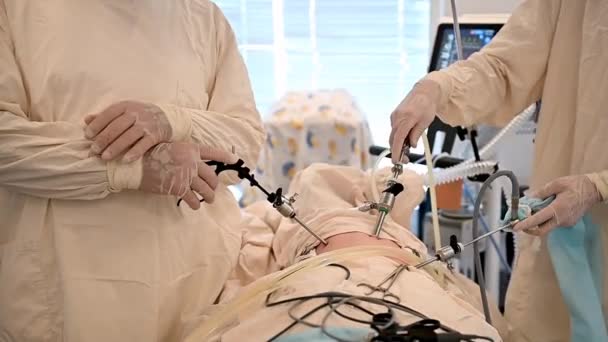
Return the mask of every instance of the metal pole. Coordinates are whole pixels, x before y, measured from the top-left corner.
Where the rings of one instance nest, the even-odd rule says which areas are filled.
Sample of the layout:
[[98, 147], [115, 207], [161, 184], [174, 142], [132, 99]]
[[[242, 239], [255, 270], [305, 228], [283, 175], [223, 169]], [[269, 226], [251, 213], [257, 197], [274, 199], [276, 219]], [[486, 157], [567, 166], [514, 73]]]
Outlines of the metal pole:
[[456, 0], [451, 0], [451, 5], [454, 29], [456, 41], [457, 53], [458, 60], [464, 60], [464, 57], [462, 40], [459, 21], [458, 16], [456, 4]]

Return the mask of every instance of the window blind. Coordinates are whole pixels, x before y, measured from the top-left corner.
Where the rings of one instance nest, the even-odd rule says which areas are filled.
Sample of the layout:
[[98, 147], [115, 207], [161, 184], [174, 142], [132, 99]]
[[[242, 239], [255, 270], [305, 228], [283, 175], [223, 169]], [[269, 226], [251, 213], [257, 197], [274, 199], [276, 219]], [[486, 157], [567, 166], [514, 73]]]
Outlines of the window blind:
[[430, 0], [216, 0], [216, 4], [222, 9], [235, 31], [240, 49], [248, 68], [258, 108], [263, 115], [268, 115], [271, 105], [287, 91], [343, 88], [352, 94], [369, 121], [374, 139], [377, 143], [386, 145], [390, 131], [389, 117], [390, 113], [416, 81], [425, 74], [428, 65], [430, 12]]

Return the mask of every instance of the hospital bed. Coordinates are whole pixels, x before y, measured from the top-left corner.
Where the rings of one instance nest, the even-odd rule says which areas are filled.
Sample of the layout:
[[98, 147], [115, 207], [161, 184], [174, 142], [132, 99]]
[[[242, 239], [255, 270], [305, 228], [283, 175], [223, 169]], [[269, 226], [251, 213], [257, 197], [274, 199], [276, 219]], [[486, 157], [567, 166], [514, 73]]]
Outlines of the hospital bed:
[[[358, 286], [363, 283], [370, 285], [379, 283], [400, 264], [390, 258], [395, 258], [410, 265], [415, 265], [432, 257], [421, 242], [405, 227], [414, 208], [422, 198], [423, 178], [410, 171], [405, 171], [398, 179], [408, 189], [403, 197], [396, 196], [395, 209], [386, 220], [382, 238], [397, 239], [403, 248], [387, 248], [383, 246], [364, 246], [353, 249], [341, 249], [316, 255], [306, 246], [321, 246], [319, 242], [295, 222], [284, 216], [269, 203], [259, 202], [245, 209], [247, 215], [243, 227], [242, 251], [234, 276], [227, 285], [222, 297], [225, 302], [212, 313], [191, 324], [187, 341], [218, 340], [226, 341], [238, 340], [247, 334], [254, 340], [267, 340], [278, 334], [277, 339], [309, 331], [306, 324], [292, 324], [292, 317], [299, 317], [313, 302], [300, 303], [291, 312], [292, 302], [276, 306], [268, 304], [298, 296], [310, 296], [339, 290], [341, 294], [333, 296], [331, 300], [346, 299], [338, 296], [353, 296], [390, 299], [380, 294], [369, 295], [369, 289]], [[373, 176], [351, 167], [316, 164], [298, 173], [290, 187], [301, 193], [296, 208], [302, 220], [323, 236], [354, 230], [371, 233], [371, 229], [376, 221], [377, 213], [358, 210], [369, 200], [373, 200], [370, 182], [382, 186], [393, 177], [389, 169], [380, 170]], [[422, 317], [436, 318], [451, 331], [456, 327], [500, 341], [500, 335], [485, 321], [478, 288], [470, 281], [452, 271], [444, 263], [433, 263], [428, 268], [405, 271], [390, 291], [397, 293], [397, 302], [421, 312]], [[413, 324], [420, 319], [407, 314], [395, 314], [401, 325]], [[327, 319], [331, 327], [354, 326], [335, 317]], [[491, 305], [496, 326], [505, 325], [496, 306]], [[329, 264], [337, 264], [348, 269], [349, 279], [344, 279], [344, 269]], [[323, 326], [320, 321], [313, 320], [315, 326]], [[382, 312], [381, 307], [376, 307], [376, 313]], [[419, 254], [407, 252], [409, 248]], [[279, 333], [288, 327], [284, 334]]]

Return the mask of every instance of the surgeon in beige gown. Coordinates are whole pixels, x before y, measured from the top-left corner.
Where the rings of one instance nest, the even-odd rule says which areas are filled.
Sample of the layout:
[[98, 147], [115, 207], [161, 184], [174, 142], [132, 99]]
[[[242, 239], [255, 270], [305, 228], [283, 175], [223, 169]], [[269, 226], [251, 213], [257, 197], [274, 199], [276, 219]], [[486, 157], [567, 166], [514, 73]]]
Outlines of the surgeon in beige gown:
[[[521, 243], [506, 301], [506, 318], [515, 328], [511, 335], [513, 341], [568, 341], [570, 336], [568, 312], [561, 295], [546, 246], [546, 234], [558, 226], [569, 226], [589, 212], [594, 222], [601, 226], [604, 249], [604, 263], [608, 263], [606, 238], [608, 233], [608, 159], [606, 133], [608, 129], [608, 14], [608, 2], [599, 0], [560, 1], [528, 0], [522, 3], [492, 42], [480, 52], [442, 71], [431, 73], [418, 83], [392, 114], [391, 147], [399, 152], [404, 141], [413, 146], [437, 113], [447, 124], [468, 126], [480, 122], [504, 124], [530, 104], [542, 98], [542, 105], [536, 138], [534, 169], [531, 187], [539, 197], [558, 195], [549, 210], [537, 214], [515, 227], [532, 234], [521, 233]], [[608, 301], [604, 295], [603, 309], [607, 313]], [[540, 246], [534, 241], [540, 238]]]
[[[240, 243], [238, 225], [241, 213], [227, 186], [236, 179], [223, 176], [218, 179], [201, 161], [217, 157], [226, 161], [234, 145], [237, 155], [251, 165], [256, 161], [264, 136], [245, 68], [232, 31], [219, 9], [208, 0], [178, 1], [62, 1], [0, 0], [0, 341], [176, 341], [182, 321], [214, 302], [236, 261]], [[140, 137], [139, 154], [126, 156], [127, 149], [112, 150], [108, 144]], [[199, 192], [209, 203], [199, 204], [193, 192]], [[175, 206], [181, 196], [187, 203]], [[115, 133], [98, 131], [105, 126]]]

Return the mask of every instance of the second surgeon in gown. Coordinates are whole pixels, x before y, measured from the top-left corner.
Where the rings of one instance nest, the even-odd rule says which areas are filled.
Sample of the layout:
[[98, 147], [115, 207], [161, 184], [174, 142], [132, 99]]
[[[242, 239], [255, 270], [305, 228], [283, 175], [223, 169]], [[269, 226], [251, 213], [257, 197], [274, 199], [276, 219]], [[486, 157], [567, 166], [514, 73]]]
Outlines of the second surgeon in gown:
[[[209, 1], [60, 1], [0, 0], [0, 193], [0, 340], [10, 338], [19, 341], [166, 341], [178, 338], [182, 319], [204, 309], [215, 300], [236, 260], [239, 248], [239, 209], [226, 185], [236, 180], [222, 175], [219, 184], [200, 161], [218, 156], [224, 160], [232, 149], [251, 166], [256, 161], [264, 135], [245, 68], [231, 28], [218, 8]], [[156, 145], [143, 156], [129, 163], [119, 155], [104, 155], [92, 145], [99, 142], [85, 130], [94, 118], [112, 113], [129, 116]], [[188, 197], [197, 179], [213, 199], [195, 211], [184, 204], [176, 206], [177, 197]], [[161, 123], [164, 131], [146, 130]], [[154, 118], [147, 127], [145, 117]]]
[[[570, 323], [567, 308], [561, 295], [547, 245], [547, 236], [554, 228], [573, 226], [586, 212], [601, 229], [598, 237], [603, 243], [603, 262], [608, 261], [608, 155], [606, 151], [606, 133], [608, 129], [608, 98], [605, 93], [608, 86], [608, 2], [599, 0], [524, 0], [495, 38], [480, 52], [443, 70], [429, 74], [410, 93], [392, 114], [392, 148], [398, 153], [407, 136], [413, 145], [437, 113], [449, 124], [469, 126], [480, 122], [505, 123], [532, 103], [543, 98], [535, 144], [535, 155], [531, 188], [539, 198], [557, 196], [550, 206], [515, 226], [515, 230], [523, 230], [532, 234], [520, 234], [514, 269], [506, 299], [506, 317], [514, 328], [510, 341], [570, 341]], [[608, 313], [608, 273], [604, 272], [603, 310]]]

